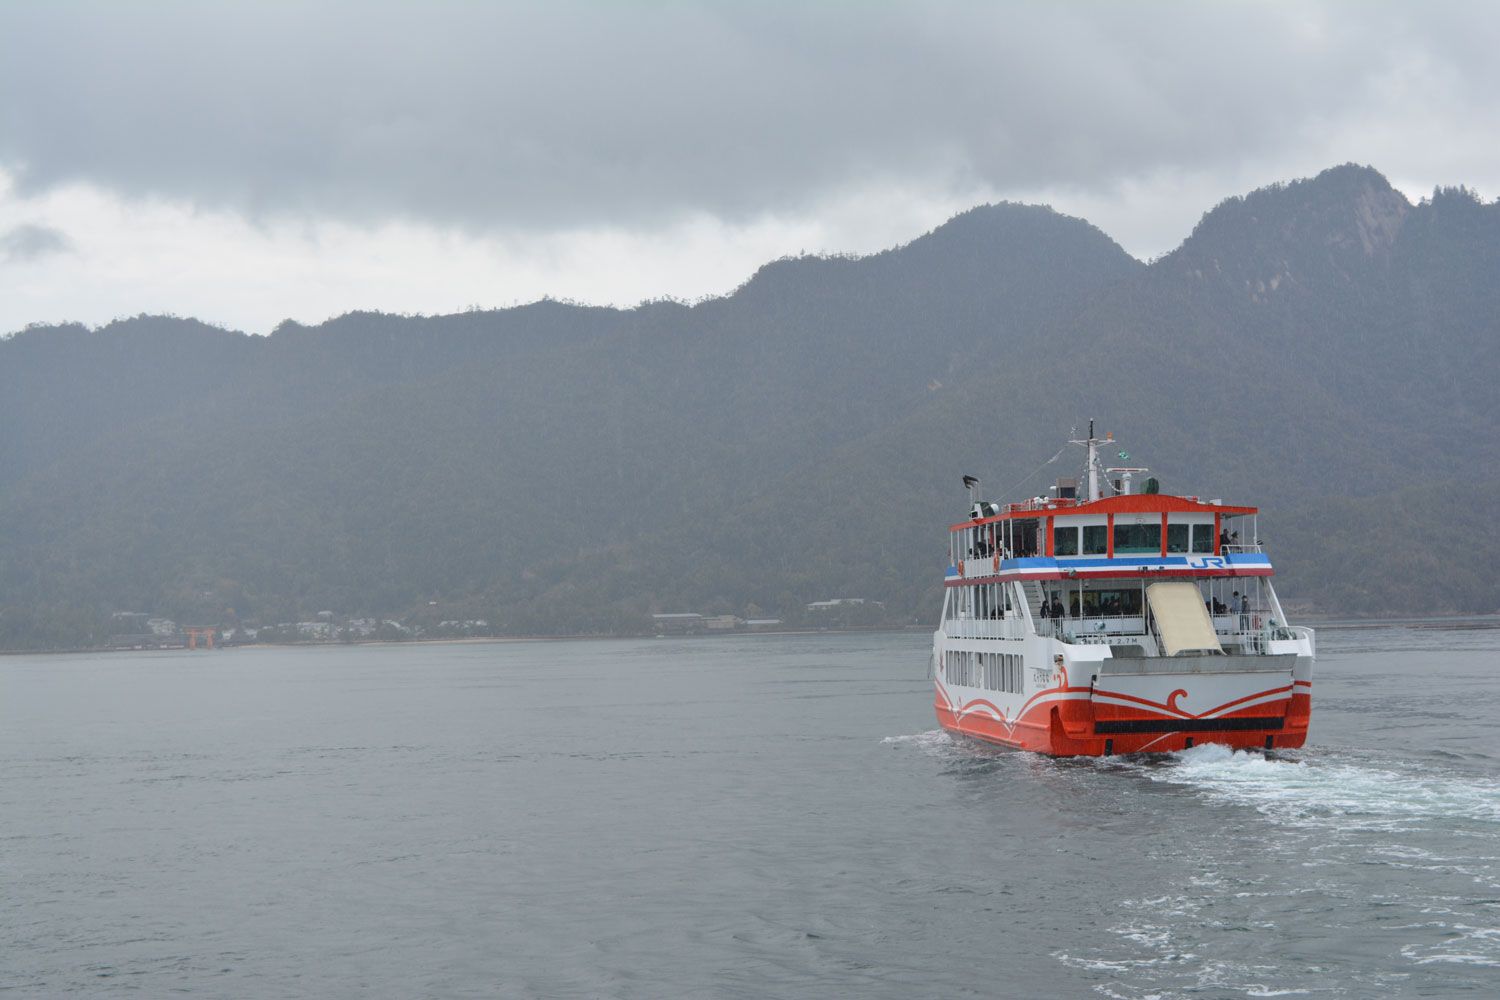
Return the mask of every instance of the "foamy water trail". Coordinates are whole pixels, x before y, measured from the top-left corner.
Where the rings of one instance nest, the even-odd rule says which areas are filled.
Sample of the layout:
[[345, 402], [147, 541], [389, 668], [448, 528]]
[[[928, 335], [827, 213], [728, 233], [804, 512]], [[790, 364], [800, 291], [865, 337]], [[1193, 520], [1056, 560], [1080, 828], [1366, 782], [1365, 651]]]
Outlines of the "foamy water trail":
[[954, 745], [954, 739], [949, 733], [941, 729], [935, 729], [923, 733], [886, 737], [881, 740], [883, 745], [910, 746], [923, 750], [934, 751], [948, 749]]
[[[1185, 751], [1154, 757], [1100, 759], [1098, 763], [1108, 771], [1126, 770], [1159, 782], [1193, 789], [1213, 801], [1252, 807], [1272, 821], [1310, 827], [1333, 826], [1343, 830], [1399, 830], [1441, 821], [1493, 825], [1500, 836], [1500, 781], [1399, 771], [1391, 768], [1326, 759], [1300, 760], [1269, 758], [1257, 752], [1235, 751], [1217, 744], [1204, 744]], [[925, 732], [884, 738], [881, 744], [906, 747], [946, 756], [967, 743], [939, 728]]]
[[1307, 761], [1279, 760], [1210, 743], [1171, 755], [1166, 765], [1134, 762], [1126, 765], [1155, 781], [1190, 787], [1217, 801], [1249, 806], [1275, 821], [1311, 826], [1333, 825], [1345, 830], [1393, 830], [1441, 820], [1500, 825], [1500, 781], [1404, 773], [1386, 768], [1321, 760]]

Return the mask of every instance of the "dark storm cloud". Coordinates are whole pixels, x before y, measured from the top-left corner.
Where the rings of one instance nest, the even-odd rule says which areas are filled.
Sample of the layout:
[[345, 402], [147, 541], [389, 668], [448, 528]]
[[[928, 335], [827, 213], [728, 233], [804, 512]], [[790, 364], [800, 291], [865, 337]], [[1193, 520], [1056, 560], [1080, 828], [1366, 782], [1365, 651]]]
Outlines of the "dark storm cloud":
[[57, 253], [67, 252], [72, 249], [72, 243], [62, 231], [51, 227], [32, 224], [22, 224], [0, 234], [0, 262], [26, 262]]
[[[25, 193], [80, 179], [133, 195], [158, 194], [259, 214], [288, 212], [365, 221], [405, 217], [476, 228], [638, 223], [696, 211], [737, 219], [768, 210], [795, 212], [845, 188], [873, 182], [1005, 191], [1064, 186], [1093, 191], [1161, 169], [1207, 171], [1253, 158], [1271, 161], [1353, 115], [1377, 116], [1406, 83], [1493, 73], [1494, 19], [1475, 25], [1462, 7], [1361, 4], [553, 3], [12, 4], [0, 8], [0, 162]], [[1430, 111], [1462, 119], [1470, 110], [1456, 103]], [[1477, 102], [1494, 87], [1454, 87]]]

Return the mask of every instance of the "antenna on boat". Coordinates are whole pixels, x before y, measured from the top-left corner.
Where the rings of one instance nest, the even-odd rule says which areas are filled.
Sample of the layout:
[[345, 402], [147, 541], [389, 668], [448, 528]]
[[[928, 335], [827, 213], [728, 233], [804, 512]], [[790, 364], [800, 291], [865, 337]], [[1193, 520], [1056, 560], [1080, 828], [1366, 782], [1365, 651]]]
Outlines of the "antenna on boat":
[[1089, 429], [1088, 452], [1088, 473], [1090, 484], [1090, 501], [1100, 499], [1101, 493], [1099, 486], [1099, 472], [1100, 464], [1098, 459], [1097, 450], [1098, 439], [1094, 435], [1094, 421], [1091, 417]]

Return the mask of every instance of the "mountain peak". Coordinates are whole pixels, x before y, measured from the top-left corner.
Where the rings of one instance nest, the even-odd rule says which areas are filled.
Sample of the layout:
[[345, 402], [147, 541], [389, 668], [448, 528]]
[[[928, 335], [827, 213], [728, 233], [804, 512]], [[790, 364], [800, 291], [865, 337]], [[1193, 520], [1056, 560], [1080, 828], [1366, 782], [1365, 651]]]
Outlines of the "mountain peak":
[[1072, 249], [1084, 244], [1100, 247], [1108, 246], [1124, 256], [1124, 251], [1108, 235], [1086, 220], [1059, 212], [1050, 206], [1007, 202], [981, 204], [958, 214], [897, 250], [927, 246], [973, 248], [1001, 245], [1019, 248], [1036, 247], [1039, 241], [1046, 243], [1062, 240]]
[[1166, 259], [1200, 266], [1205, 264], [1237, 281], [1262, 279], [1270, 272], [1295, 281], [1329, 270], [1344, 277], [1385, 260], [1413, 206], [1374, 168], [1350, 163], [1326, 169], [1314, 177], [1270, 185], [1226, 200], [1205, 214], [1186, 241]]
[[863, 290], [871, 275], [901, 274], [904, 280], [935, 281], [975, 279], [992, 280], [997, 271], [1042, 273], [1053, 266], [1108, 274], [1110, 281], [1127, 275], [1142, 266], [1102, 230], [1083, 219], [1063, 214], [1048, 206], [999, 201], [967, 209], [911, 241], [869, 255], [811, 254], [782, 258], [763, 265], [736, 292], [761, 294], [814, 283], [825, 293], [832, 282], [849, 281]]

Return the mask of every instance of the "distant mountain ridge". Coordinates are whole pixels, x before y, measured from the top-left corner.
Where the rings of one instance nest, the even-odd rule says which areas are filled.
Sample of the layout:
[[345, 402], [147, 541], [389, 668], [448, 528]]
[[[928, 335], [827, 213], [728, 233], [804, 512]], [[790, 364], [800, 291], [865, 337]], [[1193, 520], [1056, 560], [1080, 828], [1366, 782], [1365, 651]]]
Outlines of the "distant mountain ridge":
[[[250, 337], [187, 320], [144, 316], [99, 327], [32, 327], [0, 342], [0, 648], [68, 642], [113, 610], [151, 611], [191, 620], [296, 621], [325, 608], [347, 615], [420, 614], [433, 600], [446, 616], [486, 616], [514, 632], [641, 631], [653, 611], [760, 612], [798, 619], [806, 602], [839, 595], [882, 601], [886, 622], [932, 618], [945, 526], [962, 513], [958, 475], [975, 472], [998, 492], [1052, 457], [1073, 427], [1095, 416], [1174, 490], [1257, 504], [1286, 600], [1332, 613], [1493, 611], [1500, 607], [1494, 425], [1500, 304], [1500, 207], [1455, 188], [1413, 205], [1373, 169], [1348, 165], [1221, 203], [1175, 251], [1146, 266], [1090, 224], [1040, 207], [1004, 204], [971, 209], [907, 245], [862, 258], [800, 258], [769, 263], [731, 295], [690, 306], [664, 301], [623, 310], [550, 303], [430, 318], [354, 313], [311, 327], [286, 322], [268, 337]], [[1019, 487], [1028, 496], [1077, 464], [1069, 455]]]

